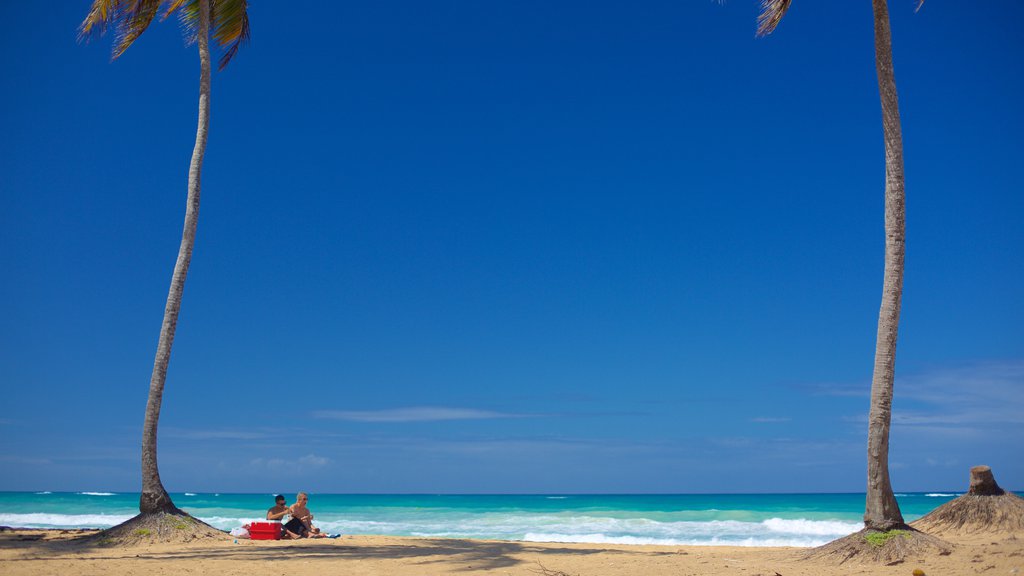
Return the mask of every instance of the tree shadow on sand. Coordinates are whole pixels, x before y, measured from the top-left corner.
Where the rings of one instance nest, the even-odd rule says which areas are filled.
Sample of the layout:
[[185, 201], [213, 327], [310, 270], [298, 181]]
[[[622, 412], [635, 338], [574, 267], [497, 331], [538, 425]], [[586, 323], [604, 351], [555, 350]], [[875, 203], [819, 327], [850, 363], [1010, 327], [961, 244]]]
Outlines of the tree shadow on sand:
[[674, 555], [673, 551], [658, 552], [642, 551], [589, 549], [566, 547], [537, 546], [529, 543], [438, 539], [419, 539], [400, 544], [380, 544], [352, 545], [336, 541], [268, 542], [260, 545], [212, 546], [205, 543], [198, 543], [164, 551], [134, 549], [132, 554], [121, 548], [115, 549], [126, 553], [103, 554], [105, 547], [82, 543], [73, 539], [50, 540], [39, 539], [27, 544], [24, 539], [0, 537], [0, 548], [21, 548], [26, 554], [22, 560], [59, 559], [73, 559], [85, 556], [90, 560], [110, 560], [132, 559], [136, 561], [223, 560], [247, 562], [292, 562], [296, 560], [406, 560], [422, 566], [444, 563], [458, 570], [490, 570], [523, 565], [536, 565], [551, 556], [583, 556], [601, 553], [648, 556], [655, 555]]

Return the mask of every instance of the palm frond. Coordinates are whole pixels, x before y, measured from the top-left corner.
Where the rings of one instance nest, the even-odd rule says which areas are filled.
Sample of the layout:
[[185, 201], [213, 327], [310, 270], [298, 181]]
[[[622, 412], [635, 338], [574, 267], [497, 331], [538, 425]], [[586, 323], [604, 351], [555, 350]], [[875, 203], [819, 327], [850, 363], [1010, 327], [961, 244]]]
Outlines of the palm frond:
[[114, 53], [113, 58], [119, 57], [146, 30], [156, 15], [163, 0], [121, 0], [121, 9], [117, 16], [117, 22]]
[[195, 43], [198, 30], [198, 24], [199, 4], [198, 0], [171, 0], [169, 5], [162, 18], [165, 19], [175, 12], [178, 12], [178, 19], [184, 33], [186, 44], [189, 45]]
[[240, 46], [249, 41], [250, 31], [247, 10], [247, 0], [213, 0], [212, 11], [212, 35], [219, 45], [225, 52], [219, 62], [219, 69], [223, 69], [237, 52]]
[[115, 31], [113, 55], [114, 60], [124, 53], [127, 49], [147, 28], [152, 21], [160, 5], [165, 0], [94, 0], [87, 16], [80, 26], [78, 39], [82, 40], [98, 34], [102, 35], [110, 25]]
[[90, 8], [88, 15], [79, 27], [79, 41], [84, 40], [96, 35], [101, 35], [105, 32], [107, 25], [113, 20], [113, 16], [118, 10], [123, 1], [119, 0], [94, 0]]
[[[219, 47], [225, 51], [219, 62], [219, 69], [223, 69], [234, 56], [242, 44], [249, 40], [250, 33], [247, 0], [210, 0], [210, 15], [211, 35]], [[164, 18], [177, 11], [188, 43], [194, 43], [198, 32], [199, 0], [171, 0], [165, 13]]]
[[[162, 20], [177, 12], [186, 36], [186, 42], [190, 44], [195, 42], [198, 28], [199, 0], [93, 0], [89, 13], [79, 28], [79, 41], [95, 35], [102, 35], [108, 26], [113, 27], [116, 33], [113, 54], [115, 59], [124, 53], [137, 38], [143, 34], [155, 17], [162, 5], [166, 5]], [[250, 30], [247, 0], [209, 0], [211, 33], [214, 40], [224, 52], [219, 63], [219, 68], [224, 69], [238, 51], [241, 46], [249, 40]]]
[[757, 36], [764, 36], [773, 32], [785, 14], [791, 4], [791, 0], [761, 0], [761, 12], [758, 18], [758, 23]]
[[169, 4], [163, 16], [162, 15], [162, 20], [166, 18], [181, 7], [187, 0], [169, 0]]

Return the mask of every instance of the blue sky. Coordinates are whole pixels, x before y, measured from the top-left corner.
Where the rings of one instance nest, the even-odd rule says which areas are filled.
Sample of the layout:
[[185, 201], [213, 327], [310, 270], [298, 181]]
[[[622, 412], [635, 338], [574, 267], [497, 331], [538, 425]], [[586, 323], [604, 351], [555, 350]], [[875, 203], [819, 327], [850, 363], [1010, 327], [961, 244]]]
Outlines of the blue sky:
[[[868, 399], [882, 271], [883, 156], [869, 2], [799, 2], [772, 38], [754, 39], [756, 2], [411, 1], [366, 3], [312, 2], [296, 13], [268, 1], [251, 3], [253, 40], [213, 82], [213, 110], [198, 236], [164, 398], [159, 455], [163, 480], [171, 491], [464, 492], [815, 492], [863, 490]], [[139, 438], [153, 355], [183, 218], [186, 174], [196, 123], [198, 60], [173, 21], [155, 25], [118, 61], [110, 63], [110, 38], [80, 46], [74, 36], [88, 2], [6, 4], [1, 36], [0, 176], [0, 313], [0, 490], [137, 490]], [[1006, 0], [956, 10], [942, 3], [891, 2], [895, 58], [906, 151], [908, 243], [891, 458], [896, 491], [964, 489], [969, 466], [989, 463], [1004, 486], [1024, 489], [1024, 304], [1022, 202], [1024, 5]]]

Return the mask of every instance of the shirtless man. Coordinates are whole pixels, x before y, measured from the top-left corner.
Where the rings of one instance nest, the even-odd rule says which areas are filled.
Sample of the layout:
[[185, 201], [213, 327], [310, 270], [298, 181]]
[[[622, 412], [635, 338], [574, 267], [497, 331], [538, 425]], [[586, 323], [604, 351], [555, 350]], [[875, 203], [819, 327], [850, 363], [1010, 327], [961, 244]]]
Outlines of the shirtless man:
[[[284, 495], [277, 495], [275, 498], [275, 506], [267, 510], [266, 519], [269, 520], [282, 520], [284, 516], [290, 514], [290, 507], [286, 506], [286, 501]], [[284, 526], [284, 533], [281, 535], [286, 538], [299, 538], [302, 536]]]
[[286, 498], [282, 495], [277, 495], [275, 498], [275, 506], [267, 510], [266, 519], [269, 520], [280, 520], [289, 513], [289, 508], [286, 504]]
[[304, 492], [298, 492], [296, 503], [288, 508], [288, 512], [293, 518], [283, 527], [291, 534], [298, 534], [290, 537], [313, 537], [311, 538], [325, 537], [326, 535], [321, 533], [320, 529], [313, 526], [312, 521], [313, 515], [306, 506], [308, 499], [308, 495]]

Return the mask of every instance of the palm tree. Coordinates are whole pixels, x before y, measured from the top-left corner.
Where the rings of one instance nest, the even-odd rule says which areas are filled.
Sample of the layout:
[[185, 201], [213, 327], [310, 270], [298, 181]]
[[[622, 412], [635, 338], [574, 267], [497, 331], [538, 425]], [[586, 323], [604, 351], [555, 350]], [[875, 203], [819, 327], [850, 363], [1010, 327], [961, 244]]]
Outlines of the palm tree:
[[[887, 0], [872, 0], [874, 17], [875, 59], [882, 114], [885, 149], [885, 260], [882, 298], [878, 322], [868, 430], [867, 489], [864, 519], [866, 529], [886, 531], [905, 526], [904, 521], [891, 486], [888, 465], [889, 440], [897, 335], [901, 304], [905, 246], [905, 206], [902, 138], [896, 86], [894, 74]], [[758, 19], [758, 36], [764, 36], [774, 31], [791, 4], [791, 0], [763, 0], [761, 13]]]
[[185, 282], [194, 245], [199, 207], [201, 173], [209, 126], [211, 69], [209, 43], [211, 31], [215, 41], [225, 50], [219, 66], [223, 69], [250, 35], [246, 0], [93, 0], [90, 12], [80, 27], [79, 38], [84, 39], [103, 33], [109, 25], [115, 32], [113, 59], [119, 58], [147, 28], [164, 4], [165, 8], [163, 19], [177, 11], [190, 39], [198, 43], [200, 64], [199, 105], [197, 134], [188, 174], [186, 213], [183, 233], [167, 299], [151, 378], [142, 439], [142, 489], [140, 499], [140, 514], [144, 515], [162, 512], [179, 513], [161, 482], [157, 465], [157, 428], [166, 376]]
[[[868, 429], [867, 487], [864, 520], [866, 529], [813, 550], [809, 555], [836, 559], [841, 564], [857, 554], [864, 554], [882, 562], [900, 561], [913, 554], [938, 552], [947, 554], [951, 547], [942, 540], [917, 531], [905, 524], [891, 486], [888, 464], [889, 441], [897, 335], [901, 305], [905, 244], [905, 204], [902, 135], [893, 65], [890, 25], [886, 0], [872, 0], [874, 21], [875, 60], [881, 106], [885, 154], [885, 250], [883, 290], [878, 321]], [[792, 0], [761, 0], [762, 11], [758, 19], [758, 36], [764, 36], [774, 31], [790, 6]], [[918, 0], [918, 9], [924, 1]]]

